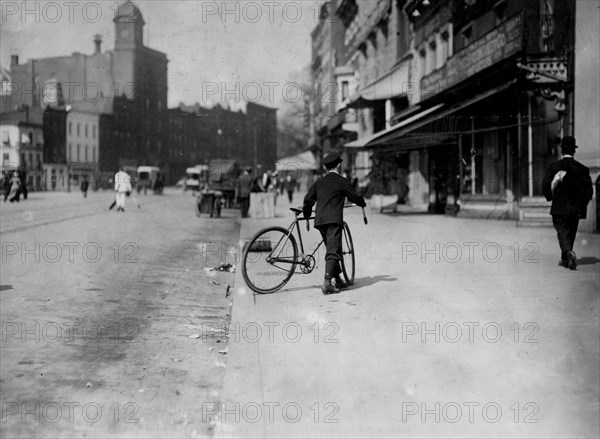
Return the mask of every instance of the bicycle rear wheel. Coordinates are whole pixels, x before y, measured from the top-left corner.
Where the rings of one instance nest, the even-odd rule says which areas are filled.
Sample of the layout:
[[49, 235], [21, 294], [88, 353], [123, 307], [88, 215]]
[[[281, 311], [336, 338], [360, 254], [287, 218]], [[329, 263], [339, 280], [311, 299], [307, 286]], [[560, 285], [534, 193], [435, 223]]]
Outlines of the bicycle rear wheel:
[[242, 264], [242, 275], [247, 285], [257, 293], [272, 293], [283, 287], [290, 279], [294, 273], [297, 263], [298, 251], [294, 236], [282, 227], [271, 227], [260, 231], [244, 246]]
[[343, 226], [342, 235], [342, 251], [341, 266], [343, 274], [345, 279], [348, 284], [353, 284], [355, 277], [355, 257], [353, 244], [352, 237], [348, 225], [344, 222]]

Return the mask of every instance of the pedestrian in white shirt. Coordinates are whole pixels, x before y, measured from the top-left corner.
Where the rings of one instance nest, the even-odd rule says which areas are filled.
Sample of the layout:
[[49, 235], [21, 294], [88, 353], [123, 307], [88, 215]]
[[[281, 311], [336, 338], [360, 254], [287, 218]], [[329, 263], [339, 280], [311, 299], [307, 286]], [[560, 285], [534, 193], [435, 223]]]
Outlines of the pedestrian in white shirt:
[[115, 175], [115, 185], [116, 197], [117, 211], [124, 211], [125, 200], [127, 193], [131, 193], [132, 189], [130, 176], [120, 168], [118, 172]]

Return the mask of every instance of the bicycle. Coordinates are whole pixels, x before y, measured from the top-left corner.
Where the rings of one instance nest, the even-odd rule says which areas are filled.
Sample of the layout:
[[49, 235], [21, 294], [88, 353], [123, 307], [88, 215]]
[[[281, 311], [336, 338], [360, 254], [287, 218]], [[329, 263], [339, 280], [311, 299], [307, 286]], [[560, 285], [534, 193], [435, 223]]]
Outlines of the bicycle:
[[[295, 208], [289, 208], [295, 215], [295, 219], [288, 228], [274, 226], [263, 229], [256, 233], [244, 247], [242, 259], [242, 275], [247, 285], [256, 293], [263, 294], [276, 292], [289, 282], [298, 266], [302, 274], [310, 274], [316, 266], [315, 254], [324, 242], [322, 239], [310, 255], [305, 253], [299, 221], [307, 221], [307, 231], [311, 230], [309, 220], [314, 220], [314, 216], [307, 218], [298, 218], [303, 209]], [[347, 283], [353, 284], [355, 276], [355, 256], [352, 238], [348, 224], [344, 221], [342, 232], [342, 253], [341, 264], [342, 272]], [[298, 245], [293, 233], [296, 228], [301, 251], [298, 253]], [[368, 223], [364, 208], [362, 209], [364, 224]], [[351, 207], [356, 205], [347, 205], [343, 207]]]

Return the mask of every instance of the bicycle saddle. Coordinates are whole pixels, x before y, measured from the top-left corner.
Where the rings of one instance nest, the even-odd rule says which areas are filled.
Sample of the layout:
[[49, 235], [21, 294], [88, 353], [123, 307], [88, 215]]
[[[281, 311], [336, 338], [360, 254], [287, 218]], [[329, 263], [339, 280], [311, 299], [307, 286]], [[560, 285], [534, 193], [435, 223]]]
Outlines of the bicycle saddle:
[[300, 208], [290, 208], [290, 210], [296, 214], [300, 214], [304, 211]]

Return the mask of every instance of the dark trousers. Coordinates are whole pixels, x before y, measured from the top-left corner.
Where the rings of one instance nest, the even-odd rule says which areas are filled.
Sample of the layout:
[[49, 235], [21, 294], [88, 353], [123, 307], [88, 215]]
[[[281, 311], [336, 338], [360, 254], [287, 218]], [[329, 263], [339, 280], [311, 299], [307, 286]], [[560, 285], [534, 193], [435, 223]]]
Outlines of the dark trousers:
[[565, 262], [567, 259], [567, 253], [573, 250], [574, 243], [577, 231], [579, 220], [578, 216], [570, 215], [554, 215], [552, 216], [554, 228], [556, 229], [560, 248], [561, 248], [561, 259]]
[[248, 213], [250, 204], [250, 197], [240, 197], [239, 200], [241, 211], [242, 218], [244, 218], [248, 217]]
[[291, 204], [293, 201], [293, 195], [294, 191], [293, 190], [289, 190], [287, 191], [289, 203]]
[[320, 231], [326, 247], [326, 252], [325, 259], [326, 263], [325, 278], [330, 279], [338, 276], [342, 272], [339, 263], [342, 256], [342, 225], [338, 224], [330, 224], [315, 227]]

